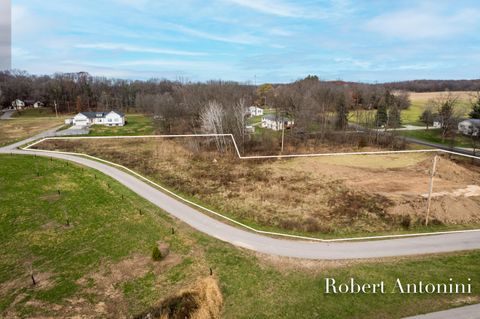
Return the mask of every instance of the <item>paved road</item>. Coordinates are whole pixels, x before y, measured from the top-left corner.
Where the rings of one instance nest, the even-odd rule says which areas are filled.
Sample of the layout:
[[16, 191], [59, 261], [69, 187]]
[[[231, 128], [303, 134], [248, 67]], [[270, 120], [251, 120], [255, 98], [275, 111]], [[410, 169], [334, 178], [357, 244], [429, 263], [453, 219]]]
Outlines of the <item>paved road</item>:
[[4, 111], [2, 115], [0, 116], [0, 120], [4, 120], [11, 119], [11, 117], [15, 111], [14, 110], [10, 110], [8, 111]]
[[[449, 252], [467, 250], [480, 249], [480, 232], [458, 233], [420, 237], [358, 242], [343, 242], [329, 243], [289, 240], [273, 238], [251, 232], [231, 226], [210, 217], [176, 199], [169, 196], [137, 178], [114, 167], [96, 161], [73, 155], [44, 153], [37, 151], [22, 151], [14, 148], [25, 142], [21, 142], [0, 149], [0, 153], [35, 154], [67, 160], [98, 170], [111, 177], [165, 211], [196, 229], [206, 234], [237, 246], [267, 254], [308, 259], [323, 259], [328, 260], [374, 258]], [[26, 140], [31, 141], [43, 136], [52, 135], [51, 131]]]
[[[407, 142], [425, 146], [444, 150], [458, 153], [467, 155], [471, 155], [478, 156], [479, 151], [477, 151], [477, 154], [474, 154], [472, 150], [463, 148], [455, 147], [451, 147], [443, 144], [439, 144], [426, 141], [410, 137], [400, 136], [397, 137], [403, 139]], [[358, 131], [366, 131], [366, 129], [360, 125], [356, 124], [349, 124], [350, 127], [355, 129]], [[386, 132], [383, 130], [379, 130], [380, 133], [384, 134], [392, 132], [392, 130], [390, 130]], [[396, 129], [399, 130], [401, 129]]]
[[463, 307], [451, 309], [443, 311], [437, 312], [405, 318], [403, 319], [453, 319], [451, 318], [460, 319], [480, 319], [480, 303], [475, 305], [465, 306]]

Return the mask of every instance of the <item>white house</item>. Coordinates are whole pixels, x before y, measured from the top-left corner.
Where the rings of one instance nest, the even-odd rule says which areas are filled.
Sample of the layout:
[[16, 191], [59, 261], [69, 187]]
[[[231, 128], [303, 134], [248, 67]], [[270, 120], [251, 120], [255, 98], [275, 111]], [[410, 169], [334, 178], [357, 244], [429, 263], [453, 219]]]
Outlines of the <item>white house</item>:
[[264, 115], [264, 111], [263, 109], [256, 106], [250, 106], [249, 108], [248, 106], [248, 111], [247, 111], [250, 115], [251, 116], [260, 116]]
[[15, 99], [17, 100], [14, 100], [11, 104], [13, 108], [13, 109], [20, 110], [24, 108], [25, 106], [25, 102], [21, 101], [23, 100]]
[[266, 115], [261, 118], [263, 119], [262, 120], [261, 127], [271, 129], [276, 131], [290, 128], [294, 125], [294, 121], [290, 119], [282, 117], [278, 117], [274, 115]]
[[34, 108], [40, 108], [44, 107], [44, 103], [40, 102], [41, 101], [36, 101], [33, 105]]
[[480, 119], [469, 119], [459, 122], [458, 127], [458, 131], [462, 133], [464, 135], [474, 136], [478, 136], [480, 131]]
[[123, 113], [116, 111], [111, 111], [109, 112], [83, 112], [79, 113], [74, 117], [72, 121], [73, 125], [80, 126], [98, 125], [113, 126], [125, 126], [125, 116]]

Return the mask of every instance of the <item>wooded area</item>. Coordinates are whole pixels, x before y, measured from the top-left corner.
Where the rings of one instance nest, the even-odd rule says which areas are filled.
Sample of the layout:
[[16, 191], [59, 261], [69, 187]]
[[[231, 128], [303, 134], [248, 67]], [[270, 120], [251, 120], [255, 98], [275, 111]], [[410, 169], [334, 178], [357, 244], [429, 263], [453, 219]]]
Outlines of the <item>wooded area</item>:
[[[203, 132], [218, 133], [233, 133], [243, 147], [255, 148], [256, 141], [246, 136], [245, 127], [245, 109], [251, 105], [257, 105], [269, 110], [277, 116], [294, 119], [296, 125], [287, 132], [292, 142], [313, 138], [321, 142], [350, 143], [355, 146], [378, 145], [381, 139], [377, 131], [361, 135], [351, 134], [347, 137], [344, 133], [348, 128], [395, 128], [401, 125], [400, 111], [409, 107], [410, 103], [408, 93], [399, 89], [414, 91], [447, 88], [464, 89], [477, 87], [478, 81], [416, 81], [380, 84], [369, 84], [338, 81], [322, 81], [314, 75], [288, 84], [263, 84], [259, 86], [234, 82], [212, 81], [201, 83], [173, 81], [162, 79], [153, 79], [145, 81], [113, 79], [92, 76], [86, 72], [56, 74], [49, 76], [36, 76], [20, 71], [0, 72], [0, 104], [4, 107], [9, 106], [14, 99], [42, 101], [47, 107], [56, 107], [59, 113], [72, 113], [90, 110], [102, 111], [114, 109], [128, 113], [135, 112], [148, 114], [154, 117], [158, 132], [170, 134]], [[265, 139], [271, 139], [270, 144], [276, 145], [278, 137], [263, 134], [261, 144], [266, 146]], [[216, 141], [219, 149], [225, 148], [224, 141]], [[355, 114], [356, 122], [349, 126], [349, 122]], [[383, 143], [390, 144], [383, 138]]]

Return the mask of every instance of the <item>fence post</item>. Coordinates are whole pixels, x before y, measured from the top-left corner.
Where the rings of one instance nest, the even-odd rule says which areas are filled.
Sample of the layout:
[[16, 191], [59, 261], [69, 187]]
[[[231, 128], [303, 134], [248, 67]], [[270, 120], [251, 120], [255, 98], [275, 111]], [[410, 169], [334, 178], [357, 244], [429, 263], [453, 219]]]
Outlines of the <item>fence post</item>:
[[428, 226], [430, 212], [431, 206], [431, 199], [433, 188], [433, 181], [436, 170], [437, 163], [438, 159], [438, 155], [435, 155], [434, 159], [433, 160], [433, 166], [431, 172], [430, 178], [429, 189], [427, 205], [426, 218], [425, 222], [425, 226]]

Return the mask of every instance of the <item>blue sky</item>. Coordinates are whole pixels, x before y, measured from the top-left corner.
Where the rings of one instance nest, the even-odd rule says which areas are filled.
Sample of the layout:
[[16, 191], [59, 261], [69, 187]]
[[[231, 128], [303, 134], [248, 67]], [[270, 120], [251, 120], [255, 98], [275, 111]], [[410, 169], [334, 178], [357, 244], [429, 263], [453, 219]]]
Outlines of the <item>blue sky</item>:
[[313, 73], [326, 80], [342, 79], [350, 81], [377, 82], [425, 78], [445, 79], [480, 78], [480, 1], [450, 1], [324, 0], [320, 1], [308, 0], [215, 0], [211, 1], [177, 0], [12, 0], [12, 43], [13, 67], [37, 74], [84, 71], [97, 75], [134, 79], [161, 78], [201, 81], [216, 79], [256, 82], [289, 82]]

